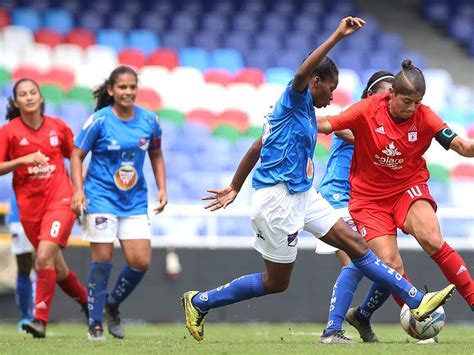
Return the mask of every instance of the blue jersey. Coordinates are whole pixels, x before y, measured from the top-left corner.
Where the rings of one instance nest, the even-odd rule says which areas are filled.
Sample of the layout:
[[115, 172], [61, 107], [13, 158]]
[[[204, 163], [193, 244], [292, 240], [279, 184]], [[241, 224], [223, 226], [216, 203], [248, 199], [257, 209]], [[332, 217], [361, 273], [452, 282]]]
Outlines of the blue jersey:
[[147, 214], [147, 189], [143, 171], [144, 160], [148, 149], [160, 148], [161, 136], [161, 129], [156, 114], [134, 105], [135, 115], [130, 121], [120, 120], [113, 112], [111, 106], [107, 106], [94, 113], [84, 125], [82, 130], [75, 140], [75, 146], [86, 152], [92, 151], [91, 160], [88, 169], [84, 189], [87, 200], [86, 213], [109, 213], [121, 217], [143, 214]]
[[318, 190], [327, 201], [335, 208], [343, 208], [348, 206], [350, 192], [349, 175], [352, 157], [354, 152], [354, 145], [346, 142], [337, 136], [333, 135], [330, 152], [330, 156], [325, 174], [322, 179], [318, 187]]
[[16, 222], [20, 222], [18, 206], [15, 194], [12, 194], [10, 198], [10, 206], [9, 213], [7, 218], [7, 222], [8, 224]]
[[295, 91], [290, 83], [277, 102], [273, 111], [266, 118], [263, 135], [263, 146], [261, 152], [261, 163], [254, 173], [252, 183], [253, 187], [257, 189], [272, 186], [281, 182], [285, 183], [290, 193], [302, 192], [311, 189], [314, 176], [314, 169], [312, 160], [317, 138], [317, 128], [315, 111], [311, 94], [309, 89], [302, 93]]

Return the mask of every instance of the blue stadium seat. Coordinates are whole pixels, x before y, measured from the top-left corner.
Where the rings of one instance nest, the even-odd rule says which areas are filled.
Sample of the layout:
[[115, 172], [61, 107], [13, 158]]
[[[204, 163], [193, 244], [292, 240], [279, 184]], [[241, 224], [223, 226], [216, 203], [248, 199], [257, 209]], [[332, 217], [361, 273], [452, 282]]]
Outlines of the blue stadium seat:
[[397, 68], [399, 68], [398, 58], [390, 52], [388, 53], [384, 51], [374, 51], [376, 52], [371, 52], [368, 56], [367, 60], [367, 64], [369, 68], [373, 68], [378, 70], [397, 71]]
[[127, 42], [125, 34], [121, 31], [116, 29], [100, 29], [97, 33], [97, 44], [105, 45], [113, 48], [118, 52], [122, 50], [122, 49], [126, 47]]
[[166, 157], [167, 161], [172, 162], [172, 164], [168, 164], [166, 169], [167, 175], [170, 179], [178, 179], [184, 174], [193, 169], [193, 160], [190, 154], [186, 153], [176, 152], [173, 153], [169, 152]]
[[135, 14], [124, 11], [119, 12], [114, 12], [109, 15], [108, 20], [108, 28], [116, 29], [125, 32], [133, 30], [136, 26], [135, 19]]
[[37, 31], [41, 26], [42, 28], [42, 23], [40, 15], [38, 11], [32, 8], [28, 8], [18, 7], [13, 10], [12, 15], [12, 24], [15, 25], [24, 27], [28, 28], [33, 32]]
[[138, 21], [138, 27], [141, 29], [148, 30], [158, 34], [162, 34], [168, 26], [168, 22], [166, 17], [162, 14], [157, 13], [153, 12], [147, 12], [139, 16]]
[[233, 13], [235, 10], [235, 5], [233, 1], [231, 0], [222, 0], [217, 2], [213, 1], [208, 4], [208, 7], [211, 7], [213, 12], [218, 13], [216, 14], [227, 15]]
[[235, 14], [232, 18], [233, 23], [232, 27], [234, 31], [248, 33], [256, 33], [259, 29], [258, 22], [259, 24], [258, 16], [250, 13], [243, 12]]
[[449, 32], [450, 36], [460, 43], [464, 45], [469, 45], [474, 33], [474, 16], [467, 16], [463, 14], [454, 18], [450, 20], [449, 25]]
[[83, 12], [81, 14], [77, 15], [77, 19], [78, 27], [84, 28], [89, 30], [93, 32], [96, 32], [101, 29], [105, 27], [105, 17], [102, 13], [97, 13], [91, 10]]
[[319, 30], [320, 26], [320, 22], [315, 20], [315, 18], [313, 15], [306, 13], [302, 13], [294, 18], [293, 23], [295, 33], [299, 32], [303, 35], [316, 35]]
[[381, 33], [378, 37], [377, 42], [377, 46], [379, 50], [392, 52], [393, 53], [398, 52], [404, 50], [404, 45], [402, 37], [397, 33]]
[[212, 31], [218, 33], [225, 33], [228, 27], [228, 19], [224, 15], [217, 13], [207, 13], [209, 14], [205, 14], [202, 20], [201, 25], [201, 29], [205, 31]]
[[282, 34], [288, 31], [289, 27], [289, 22], [288, 18], [284, 15], [280, 13], [268, 13], [263, 19], [262, 31], [267, 32], [271, 32], [275, 33]]
[[227, 70], [232, 73], [236, 72], [244, 67], [243, 59], [239, 51], [234, 49], [226, 48], [220, 48], [222, 49], [217, 49], [211, 52], [211, 67], [222, 68]]
[[[286, 39], [286, 50], [291, 51], [296, 51], [299, 53], [303, 53], [307, 54], [315, 47], [314, 39], [310, 36], [303, 33], [296, 32], [292, 32], [287, 34]], [[302, 56], [301, 60], [304, 58]]]
[[13, 194], [12, 181], [12, 175], [10, 174], [5, 174], [7, 175], [0, 176], [0, 202], [7, 202], [10, 200], [10, 196]]
[[129, 33], [128, 42], [128, 47], [137, 48], [141, 50], [145, 55], [148, 55], [161, 45], [158, 36], [154, 32], [149, 30], [142, 29], [140, 30], [133, 30]]
[[73, 101], [65, 101], [60, 107], [59, 113], [59, 117], [61, 118], [68, 124], [75, 134], [78, 134], [86, 121], [91, 114], [91, 109], [87, 106], [79, 102]]
[[165, 32], [162, 37], [162, 47], [169, 48], [180, 49], [191, 46], [190, 45], [190, 39], [189, 34], [181, 32], [173, 31], [169, 32]]
[[[337, 53], [337, 57], [333, 58], [339, 67], [353, 70], [359, 73], [366, 67], [366, 62], [364, 54], [359, 52], [349, 51], [341, 51]], [[382, 68], [378, 70], [383, 70]]]
[[[33, 9], [43, 11], [47, 9], [51, 6], [51, 4], [50, 0], [28, 0], [30, 1], [25, 1], [21, 2], [23, 5]], [[15, 3], [21, 3], [18, 1], [12, 1]], [[6, 1], [2, 1], [2, 6], [4, 2], [8, 2]]]
[[113, 1], [111, 0], [103, 0], [99, 1], [89, 1], [84, 2], [85, 8], [90, 9], [93, 11], [98, 12], [103, 14], [110, 13], [114, 10]]
[[191, 13], [185, 12], [181, 12], [179, 13], [175, 13], [173, 16], [171, 20], [170, 27], [171, 30], [180, 31], [188, 33], [190, 33], [194, 32], [197, 28], [197, 19], [195, 15]]
[[275, 65], [278, 67], [283, 67], [291, 69], [296, 71], [296, 70], [300, 65], [305, 57], [306, 56], [302, 56], [300, 53], [293, 51], [283, 51], [280, 55], [276, 56], [275, 61]]
[[222, 46], [220, 34], [215, 32], [209, 31], [205, 31], [203, 32], [199, 32], [193, 35], [193, 45], [194, 47], [198, 47], [204, 49], [208, 51], [212, 51]]
[[401, 64], [403, 60], [407, 59], [411, 59], [413, 64], [417, 67], [423, 70], [424, 69], [428, 67], [426, 58], [423, 54], [419, 52], [410, 51], [406, 51], [399, 54], [399, 58], [397, 63], [396, 64], [396, 72], [397, 72], [402, 69], [401, 68]]
[[439, 26], [445, 27], [448, 24], [450, 16], [450, 11], [449, 4], [444, 1], [437, 1], [429, 0], [425, 1], [422, 7], [422, 12], [427, 19], [433, 24]]
[[228, 236], [253, 236], [254, 232], [252, 228], [250, 219], [247, 217], [235, 217], [219, 216], [218, 218], [217, 231], [218, 235], [223, 237]]
[[[218, 174], [212, 173], [205, 173], [201, 171], [190, 171], [187, 173], [181, 175], [181, 181], [187, 194], [189, 199], [194, 201], [199, 200], [205, 195], [207, 190], [220, 186], [220, 182], [218, 180]], [[203, 160], [203, 165], [206, 165], [205, 160]], [[212, 163], [207, 164], [212, 166]]]
[[279, 52], [282, 46], [282, 44], [281, 35], [271, 32], [261, 32], [255, 39], [255, 48], [259, 49], [260, 50], [265, 50], [269, 52], [274, 54]]
[[48, 9], [44, 14], [44, 27], [55, 30], [63, 35], [69, 32], [74, 26], [74, 21], [72, 16], [67, 10], [61, 9]]
[[223, 46], [227, 48], [232, 48], [237, 50], [241, 52], [245, 56], [253, 46], [252, 36], [250, 34], [238, 32], [230, 32], [225, 35], [223, 39]]
[[193, 67], [198, 69], [202, 72], [209, 68], [210, 61], [210, 57], [209, 53], [205, 50], [201, 48], [193, 47], [188, 47], [180, 50], [179, 56], [181, 65], [184, 66]]
[[145, 1], [127, 0], [120, 0], [122, 1], [116, 3], [117, 9], [131, 14], [137, 14], [146, 12], [144, 8], [143, 9], [144, 5], [148, 2]]
[[274, 67], [266, 70], [265, 73], [266, 81], [270, 83], [275, 83], [285, 85], [289, 84], [287, 83], [292, 80], [294, 75], [294, 71], [292, 69], [288, 68], [282, 68]]
[[273, 65], [274, 61], [274, 54], [270, 53], [266, 50], [262, 49], [258, 49], [247, 52], [245, 60], [247, 67], [255, 67], [260, 69], [265, 70]]

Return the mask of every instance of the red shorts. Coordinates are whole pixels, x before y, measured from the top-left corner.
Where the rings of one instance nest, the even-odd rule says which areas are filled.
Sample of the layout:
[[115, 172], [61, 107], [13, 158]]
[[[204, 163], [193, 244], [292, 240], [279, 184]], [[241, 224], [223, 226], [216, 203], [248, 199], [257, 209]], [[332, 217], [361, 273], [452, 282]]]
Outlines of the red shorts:
[[381, 200], [374, 200], [350, 199], [349, 206], [350, 213], [360, 233], [366, 241], [385, 235], [397, 235], [397, 227], [403, 231], [403, 226], [410, 207], [413, 202], [420, 199], [427, 200], [432, 206], [435, 211], [437, 210], [436, 202], [430, 193], [427, 184], [420, 184], [412, 187], [401, 194]]
[[68, 239], [70, 235], [76, 218], [70, 207], [69, 203], [65, 204], [57, 205], [53, 208], [47, 210], [40, 221], [22, 221], [23, 227], [28, 238], [36, 250], [40, 240], [47, 240], [56, 243], [62, 248], [66, 247]]

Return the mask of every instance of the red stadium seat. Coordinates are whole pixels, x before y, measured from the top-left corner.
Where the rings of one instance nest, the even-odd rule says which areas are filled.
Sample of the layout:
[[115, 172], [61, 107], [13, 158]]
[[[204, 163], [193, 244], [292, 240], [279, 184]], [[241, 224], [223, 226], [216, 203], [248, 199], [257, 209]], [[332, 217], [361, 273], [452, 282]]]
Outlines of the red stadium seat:
[[44, 74], [39, 70], [35, 67], [30, 66], [26, 65], [20, 65], [15, 68], [12, 72], [12, 81], [16, 81], [23, 78], [29, 78], [35, 81], [39, 84], [41, 84], [43, 80], [44, 76]]
[[136, 104], [154, 112], [158, 111], [162, 106], [162, 100], [159, 94], [155, 91], [151, 89], [145, 88], [139, 88], [136, 100]]
[[75, 77], [73, 71], [65, 68], [52, 67], [45, 75], [43, 79], [43, 84], [55, 85], [60, 87], [64, 92], [68, 92], [74, 87], [75, 83]]
[[163, 66], [171, 70], [179, 65], [179, 60], [178, 53], [174, 49], [166, 48], [161, 48], [152, 52], [150, 56], [148, 64], [151, 65]]
[[333, 99], [332, 103], [335, 104], [339, 105], [341, 108], [351, 104], [353, 102], [351, 93], [343, 88], [337, 88], [333, 93]]
[[96, 41], [94, 33], [86, 29], [78, 28], [71, 30], [65, 37], [64, 43], [73, 44], [77, 45], [83, 48], [86, 48], [94, 44], [96, 44]]
[[134, 67], [138, 69], [142, 68], [146, 63], [146, 56], [141, 50], [137, 49], [128, 48], [121, 51], [120, 52], [118, 56], [120, 64], [126, 65]]
[[59, 44], [63, 43], [63, 38], [61, 34], [55, 30], [43, 28], [36, 31], [34, 36], [35, 40], [35, 42], [44, 44], [48, 45], [53, 48]]
[[233, 82], [242, 83], [247, 83], [252, 85], [257, 86], [261, 85], [265, 80], [264, 74], [261, 69], [257, 68], [243, 68], [235, 74]]
[[331, 143], [331, 142], [333, 135], [327, 135], [319, 133], [317, 136], [317, 144], [319, 144], [323, 146], [327, 149], [329, 150]]
[[217, 119], [217, 115], [211, 111], [204, 109], [196, 109], [191, 111], [186, 114], [186, 122], [189, 123], [196, 123], [202, 125], [206, 127], [210, 130], [212, 129]]
[[225, 86], [231, 83], [232, 81], [232, 76], [227, 70], [223, 69], [216, 68], [214, 69], [209, 69], [204, 72], [204, 80], [208, 83], [217, 83]]
[[451, 175], [453, 179], [466, 180], [474, 180], [474, 165], [466, 163], [462, 163], [458, 165], [451, 171]]
[[0, 29], [11, 24], [11, 21], [9, 13], [7, 10], [0, 8]]
[[244, 132], [248, 129], [250, 124], [248, 115], [240, 110], [230, 109], [221, 113], [214, 122], [213, 127], [220, 125], [228, 125], [233, 126], [240, 130], [240, 132]]

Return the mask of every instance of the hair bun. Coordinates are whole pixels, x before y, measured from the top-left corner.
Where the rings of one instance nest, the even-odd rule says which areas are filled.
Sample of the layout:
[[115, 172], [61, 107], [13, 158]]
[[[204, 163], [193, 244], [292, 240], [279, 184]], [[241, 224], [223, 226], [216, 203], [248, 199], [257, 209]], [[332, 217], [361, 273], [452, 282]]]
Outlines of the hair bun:
[[411, 60], [410, 59], [407, 59], [403, 60], [403, 61], [401, 65], [403, 69], [413, 69], [414, 67]]

